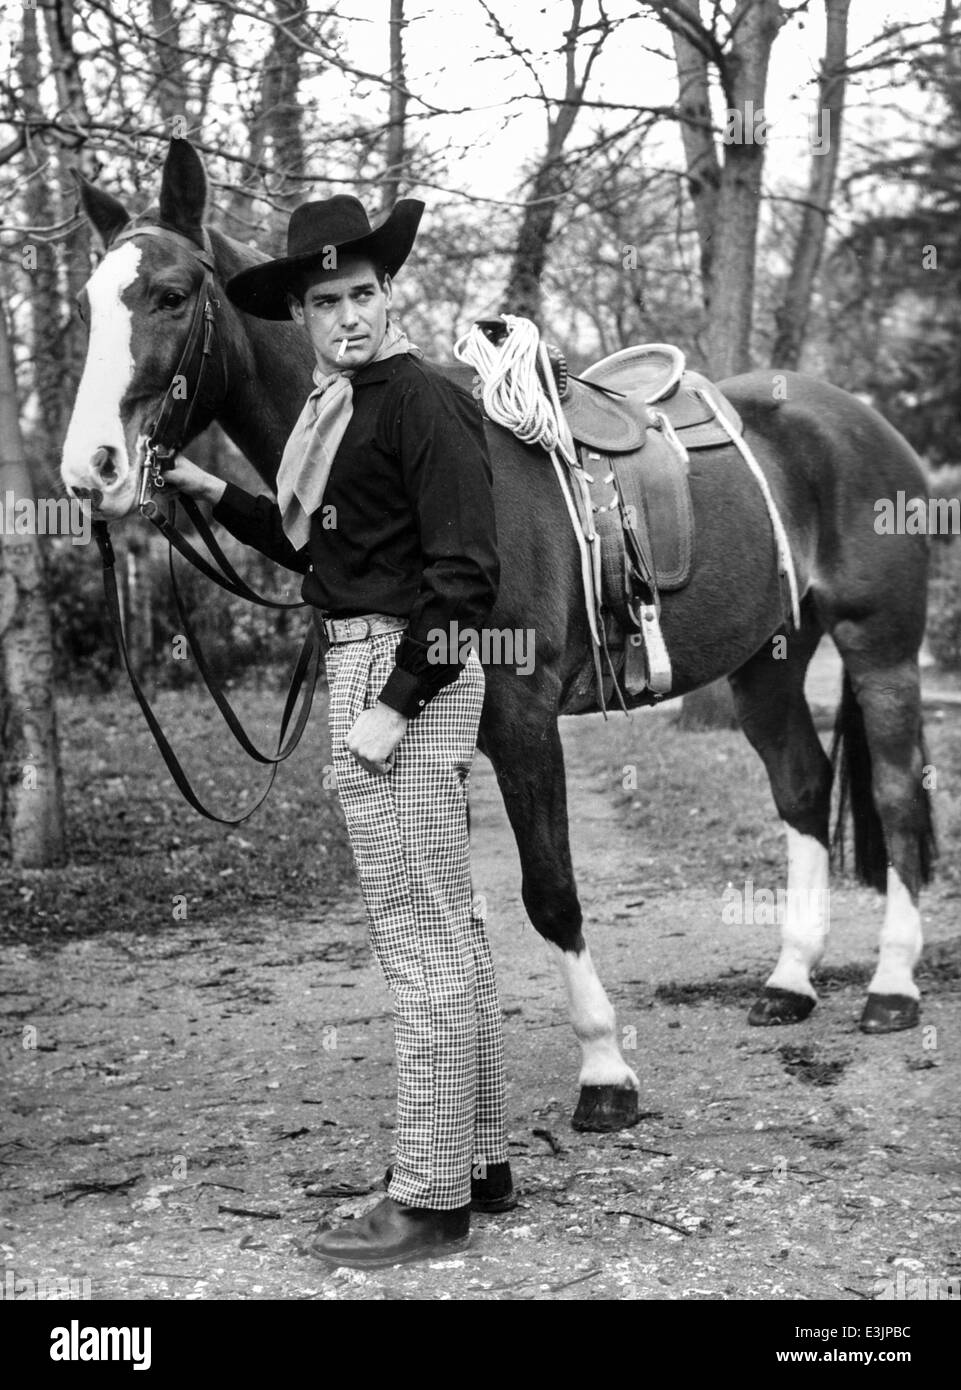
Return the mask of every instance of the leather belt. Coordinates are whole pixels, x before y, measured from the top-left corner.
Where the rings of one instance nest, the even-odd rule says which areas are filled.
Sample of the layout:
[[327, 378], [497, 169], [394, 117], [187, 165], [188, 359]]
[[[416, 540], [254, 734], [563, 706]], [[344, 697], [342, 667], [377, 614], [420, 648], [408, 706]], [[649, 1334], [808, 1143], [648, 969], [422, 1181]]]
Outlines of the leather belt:
[[389, 615], [371, 614], [340, 619], [327, 619], [318, 611], [316, 618], [319, 626], [328, 643], [333, 644], [356, 641], [384, 633], [405, 630], [409, 624], [407, 619]]

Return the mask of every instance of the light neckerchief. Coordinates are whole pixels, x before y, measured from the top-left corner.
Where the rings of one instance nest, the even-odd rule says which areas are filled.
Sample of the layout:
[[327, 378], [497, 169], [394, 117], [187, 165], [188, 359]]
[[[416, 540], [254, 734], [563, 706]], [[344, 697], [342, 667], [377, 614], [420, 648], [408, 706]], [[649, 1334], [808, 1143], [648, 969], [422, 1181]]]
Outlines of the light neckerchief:
[[[314, 390], [310, 393], [286, 443], [277, 477], [277, 497], [284, 533], [298, 550], [306, 545], [309, 537], [311, 516], [320, 509], [331, 467], [353, 412], [352, 369], [339, 370], [324, 376], [319, 367], [313, 371]], [[371, 361], [375, 362], [406, 353], [423, 358], [422, 351], [410, 343], [404, 331], [393, 322], [389, 322], [379, 349]]]

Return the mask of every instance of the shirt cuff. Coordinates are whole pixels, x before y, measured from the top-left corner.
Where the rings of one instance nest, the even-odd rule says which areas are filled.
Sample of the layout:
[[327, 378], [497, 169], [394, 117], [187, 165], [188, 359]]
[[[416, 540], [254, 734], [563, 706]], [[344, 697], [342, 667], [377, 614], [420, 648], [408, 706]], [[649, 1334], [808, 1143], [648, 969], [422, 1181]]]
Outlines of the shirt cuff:
[[415, 718], [429, 702], [437, 688], [429, 688], [414, 674], [400, 667], [395, 666], [378, 696], [379, 701], [389, 706], [409, 719]]
[[211, 511], [211, 518], [223, 524], [228, 518], [238, 516], [248, 519], [254, 519], [257, 513], [256, 498], [236, 484], [228, 481], [223, 494]]
[[460, 664], [431, 667], [429, 677], [416, 674], [402, 666], [396, 664], [377, 698], [409, 719], [417, 717], [436, 695], [459, 677], [464, 669]]

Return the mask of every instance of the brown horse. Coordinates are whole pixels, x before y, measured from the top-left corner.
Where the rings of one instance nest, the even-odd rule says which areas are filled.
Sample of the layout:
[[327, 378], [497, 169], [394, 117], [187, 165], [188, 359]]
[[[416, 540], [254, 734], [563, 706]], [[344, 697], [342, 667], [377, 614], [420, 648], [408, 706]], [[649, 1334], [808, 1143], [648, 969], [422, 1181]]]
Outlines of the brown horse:
[[[832, 766], [819, 741], [804, 695], [804, 673], [823, 632], [831, 633], [845, 667], [836, 743], [854, 822], [855, 866], [862, 879], [887, 893], [879, 958], [860, 1025], [867, 1032], [888, 1032], [917, 1023], [919, 994], [912, 975], [922, 946], [918, 897], [934, 851], [923, 767], [918, 658], [925, 618], [928, 549], [924, 535], [877, 535], [875, 505], [879, 498], [923, 494], [924, 478], [910, 446], [878, 414], [847, 393], [801, 375], [757, 371], [720, 383], [742, 418], [746, 439], [763, 470], [785, 523], [802, 598], [800, 629], [784, 629], [769, 513], [756, 483], [732, 447], [694, 457], [690, 474], [697, 535], [695, 569], [688, 587], [663, 598], [662, 629], [672, 663], [676, 696], [728, 675], [743, 729], [765, 763], [788, 843], [787, 901], [780, 958], [749, 1018], [753, 1024], [797, 1023], [817, 1002], [810, 975], [826, 943]], [[568, 989], [573, 1027], [583, 1049], [577, 1126], [611, 1130], [636, 1119], [638, 1081], [618, 1050], [613, 1010], [590, 961], [571, 862], [559, 714], [596, 709], [572, 694], [590, 652], [575, 537], [548, 457], [488, 424], [502, 565], [501, 586], [492, 628], [536, 633], [535, 669], [523, 677], [501, 663], [490, 664], [479, 745], [492, 762], [519, 847], [526, 912], [555, 953]], [[214, 229], [203, 229], [207, 182], [198, 156], [185, 141], [174, 140], [165, 165], [158, 207], [133, 220], [117, 199], [86, 183], [82, 202], [107, 251], [83, 294], [90, 325], [89, 353], [64, 448], [62, 478], [73, 495], [91, 497], [101, 517], [122, 518], [137, 507], [146, 426], [175, 375], [205, 276], [199, 248], [210, 245], [216, 283], [265, 258]], [[274, 482], [285, 440], [310, 387], [311, 353], [295, 327], [243, 316], [221, 294], [215, 311], [218, 370], [206, 373], [192, 417], [192, 435], [216, 418], [269, 485]]]

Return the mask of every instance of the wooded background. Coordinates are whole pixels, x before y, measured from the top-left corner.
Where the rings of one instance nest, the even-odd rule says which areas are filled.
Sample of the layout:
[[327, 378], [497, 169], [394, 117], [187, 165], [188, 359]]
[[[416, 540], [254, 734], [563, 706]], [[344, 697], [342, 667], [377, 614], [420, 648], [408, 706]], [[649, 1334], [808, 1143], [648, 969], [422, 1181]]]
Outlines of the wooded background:
[[[415, 255], [398, 282], [399, 315], [412, 339], [441, 361], [474, 318], [502, 311], [531, 315], [578, 366], [635, 341], [675, 341], [694, 366], [718, 378], [758, 365], [801, 367], [863, 396], [905, 433], [947, 493], [958, 493], [961, 353], [961, 56], [956, 0], [886, 8], [869, 0], [559, 0], [532, 8], [465, 0], [434, 8], [425, 0], [381, 0], [324, 7], [272, 0], [259, 6], [189, 0], [31, 0], [8, 4], [0, 21], [0, 497], [57, 494], [59, 458], [86, 347], [74, 300], [96, 262], [97, 249], [79, 212], [74, 169], [140, 210], [154, 197], [169, 138], [185, 135], [203, 154], [212, 186], [208, 221], [270, 253], [282, 253], [289, 210], [307, 198], [353, 190], [375, 212], [412, 193], [429, 204]], [[21, 864], [53, 864], [64, 854], [55, 693], [115, 679], [93, 550], [61, 540], [0, 536], [0, 851]], [[160, 559], [136, 521], [116, 528], [134, 659], [147, 669], [168, 615]], [[286, 651], [287, 633], [257, 616], [227, 625], [208, 604], [206, 634], [227, 673]], [[961, 663], [961, 583], [955, 546], [939, 555], [931, 633], [940, 661]], [[214, 430], [190, 455], [240, 480], [253, 476]], [[782, 135], [767, 113], [802, 110], [807, 137]], [[689, 702], [691, 720], [725, 718], [716, 695]], [[768, 90], [773, 60], [792, 90]], [[154, 676], [184, 678], [168, 661]]]

